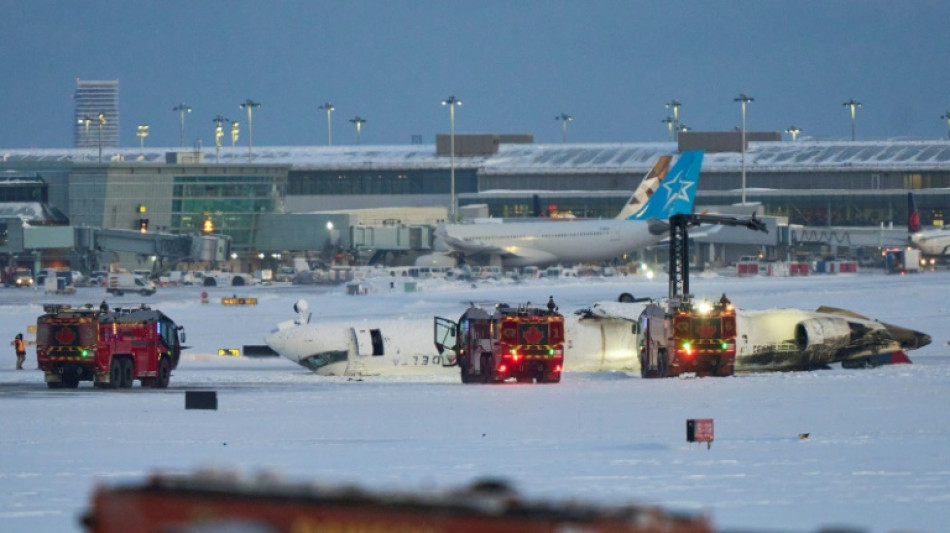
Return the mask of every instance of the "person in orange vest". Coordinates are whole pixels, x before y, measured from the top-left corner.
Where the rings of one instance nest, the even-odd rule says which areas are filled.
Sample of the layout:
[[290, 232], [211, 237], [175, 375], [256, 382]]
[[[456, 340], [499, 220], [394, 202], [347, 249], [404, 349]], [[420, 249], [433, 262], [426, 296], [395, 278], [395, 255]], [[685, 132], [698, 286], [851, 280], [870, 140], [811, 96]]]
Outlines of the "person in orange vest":
[[16, 355], [16, 369], [23, 369], [23, 363], [25, 362], [26, 354], [26, 344], [23, 338], [22, 333], [18, 333], [15, 338], [14, 343]]

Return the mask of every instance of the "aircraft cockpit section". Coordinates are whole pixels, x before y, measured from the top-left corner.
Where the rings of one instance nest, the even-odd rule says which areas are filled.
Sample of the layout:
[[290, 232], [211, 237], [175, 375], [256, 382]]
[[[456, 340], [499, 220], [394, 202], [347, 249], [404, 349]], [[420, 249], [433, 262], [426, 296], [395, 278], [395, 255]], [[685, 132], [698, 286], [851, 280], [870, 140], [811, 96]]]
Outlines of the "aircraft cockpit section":
[[348, 359], [348, 354], [346, 350], [336, 350], [319, 353], [299, 360], [299, 364], [314, 372], [335, 363], [346, 363]]

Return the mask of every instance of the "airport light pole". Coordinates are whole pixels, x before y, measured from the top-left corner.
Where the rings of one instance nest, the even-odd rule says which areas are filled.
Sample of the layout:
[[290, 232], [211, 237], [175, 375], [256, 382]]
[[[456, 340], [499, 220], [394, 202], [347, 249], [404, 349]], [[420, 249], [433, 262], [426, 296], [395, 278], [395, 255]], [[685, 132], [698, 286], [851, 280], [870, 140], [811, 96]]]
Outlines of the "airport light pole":
[[856, 101], [852, 98], [842, 104], [844, 107], [848, 107], [850, 109], [851, 131], [851, 140], [854, 141], [855, 139], [855, 122], [856, 108], [862, 107], [861, 102]]
[[[83, 143], [84, 147], [88, 147], [88, 143], [89, 129], [90, 124], [93, 119], [87, 115], [84, 115], [82, 118], [78, 119], [78, 124], [84, 125]], [[85, 155], [83, 155], [83, 159], [85, 159]]]
[[180, 118], [180, 147], [184, 147], [185, 139], [185, 132], [184, 134], [185, 126], [185, 113], [192, 113], [192, 108], [188, 105], [182, 102], [173, 108], [173, 111], [179, 112]]
[[562, 143], [566, 143], [567, 126], [568, 122], [572, 121], [573, 117], [566, 113], [562, 112], [554, 119], [559, 120], [562, 122]]
[[249, 163], [252, 163], [253, 129], [252, 121], [253, 109], [261, 107], [261, 103], [253, 101], [252, 99], [246, 99], [246, 101], [240, 104], [240, 107], [247, 110], [248, 120], [249, 148], [248, 156], [249, 158]]
[[219, 114], [211, 120], [216, 124], [214, 138], [215, 136], [216, 154], [216, 162], [220, 162], [220, 156], [221, 140], [224, 135], [223, 127], [223, 123], [229, 122], [229, 119]]
[[137, 131], [136, 135], [140, 140], [140, 155], [144, 158], [144, 142], [145, 138], [149, 135], [149, 125], [137, 125]]
[[947, 122], [948, 132], [948, 139], [950, 139], [950, 111], [948, 111], [939, 117]]
[[672, 109], [673, 116], [672, 117], [672, 122], [671, 131], [677, 132], [673, 140], [678, 140], [678, 132], [680, 131], [679, 124], [678, 110], [682, 103], [675, 99], [672, 99], [671, 101], [664, 104], [664, 107], [668, 109]]
[[103, 113], [99, 113], [97, 119], [98, 117], [98, 160], [101, 165], [102, 159], [102, 129], [107, 121], [105, 116]]
[[746, 105], [755, 99], [743, 93], [733, 100], [741, 104], [741, 117], [742, 121], [741, 138], [741, 205], [746, 205], [746, 166], [745, 162], [746, 142]]
[[332, 145], [332, 124], [331, 115], [335, 108], [333, 104], [329, 102], [325, 102], [324, 104], [320, 105], [318, 109], [326, 111], [327, 118], [328, 136], [328, 146]]
[[231, 123], [231, 140], [232, 148], [231, 157], [233, 161], [235, 154], [235, 146], [238, 139], [240, 130], [239, 127], [239, 122], [235, 121]]
[[442, 101], [442, 105], [449, 107], [450, 111], [450, 204], [450, 216], [453, 223], [456, 219], [456, 203], [455, 180], [455, 145], [454, 141], [455, 129], [454, 124], [455, 118], [455, 107], [463, 105], [461, 100], [452, 95]]
[[673, 134], [674, 120], [669, 116], [664, 119], [660, 122], [667, 125], [668, 133], [668, 140], [671, 141], [673, 140]]
[[797, 136], [802, 130], [796, 126], [793, 125], [786, 129], [785, 132], [790, 134], [791, 137], [793, 142], [797, 140]]
[[354, 124], [356, 129], [357, 137], [357, 144], [360, 145], [361, 143], [361, 132], [362, 124], [366, 122], [366, 120], [358, 115], [349, 121]]

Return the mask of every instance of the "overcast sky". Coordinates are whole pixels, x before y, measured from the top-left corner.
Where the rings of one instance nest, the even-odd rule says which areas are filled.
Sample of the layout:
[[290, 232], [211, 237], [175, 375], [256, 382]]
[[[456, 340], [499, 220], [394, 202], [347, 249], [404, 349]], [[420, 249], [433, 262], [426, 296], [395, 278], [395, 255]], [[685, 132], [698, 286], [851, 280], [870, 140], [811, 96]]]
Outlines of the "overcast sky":
[[[246, 124], [247, 116], [238, 106], [249, 97], [263, 104], [254, 114], [254, 145], [326, 145], [327, 116], [318, 106], [333, 102], [333, 144], [355, 144], [354, 116], [364, 117], [362, 144], [407, 144], [418, 134], [426, 144], [449, 129], [449, 111], [439, 103], [452, 94], [464, 102], [455, 114], [457, 133], [532, 133], [538, 143], [561, 142], [560, 112], [569, 113], [568, 142], [646, 142], [667, 140], [665, 101], [680, 100], [680, 121], [696, 131], [728, 130], [741, 125], [740, 105], [733, 101], [742, 92], [756, 99], [747, 108], [747, 129], [781, 131], [795, 124], [808, 136], [824, 139], [850, 139], [850, 114], [842, 103], [853, 98], [863, 103], [856, 117], [857, 139], [908, 138], [947, 138], [947, 122], [939, 118], [950, 109], [950, 1], [754, 1], [670, 0], [661, 1], [443, 0], [250, 1], [0, 0], [0, 92], [0, 148], [71, 147], [75, 79], [118, 79], [120, 83], [120, 145], [137, 147], [136, 125], [150, 125], [149, 147], [179, 145], [179, 114], [171, 109], [183, 101], [195, 110], [186, 119], [186, 140], [213, 146], [213, 117], [220, 114]], [[246, 128], [238, 144], [247, 145]]]

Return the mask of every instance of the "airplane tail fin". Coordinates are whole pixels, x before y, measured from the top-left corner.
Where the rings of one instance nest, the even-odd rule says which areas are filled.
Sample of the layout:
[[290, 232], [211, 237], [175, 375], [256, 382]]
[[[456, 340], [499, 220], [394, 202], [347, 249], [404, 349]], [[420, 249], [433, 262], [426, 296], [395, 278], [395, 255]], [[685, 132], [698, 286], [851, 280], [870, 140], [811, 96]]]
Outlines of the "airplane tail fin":
[[917, 208], [914, 196], [912, 192], [908, 192], [908, 232], [913, 233], [917, 232], [921, 229], [919, 212]]
[[660, 183], [668, 173], [672, 156], [664, 155], [659, 158], [654, 166], [644, 177], [642, 181], [619, 214], [614, 218], [621, 219], [628, 219], [639, 210], [643, 208], [658, 188]]
[[634, 220], [657, 219], [665, 220], [676, 214], [688, 214], [692, 213], [702, 161], [704, 155], [704, 151], [687, 151], [682, 154], [657, 188], [655, 192], [640, 209], [625, 218]]

